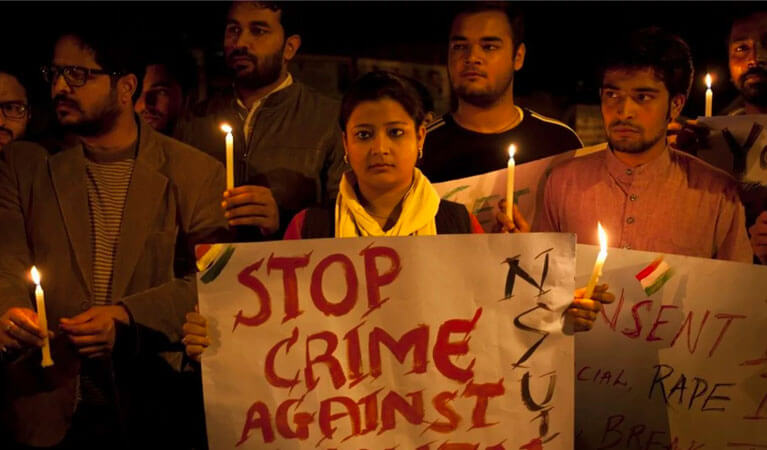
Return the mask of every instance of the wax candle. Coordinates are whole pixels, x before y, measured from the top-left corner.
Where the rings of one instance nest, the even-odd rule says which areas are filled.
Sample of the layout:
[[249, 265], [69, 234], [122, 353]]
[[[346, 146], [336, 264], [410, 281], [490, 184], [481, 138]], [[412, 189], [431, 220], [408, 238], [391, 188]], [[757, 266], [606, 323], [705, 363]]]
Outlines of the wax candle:
[[509, 155], [507, 170], [507, 177], [506, 214], [513, 222], [514, 189], [515, 162], [514, 157], [516, 150], [515, 144], [511, 144], [508, 149]]
[[598, 225], [598, 233], [600, 245], [600, 251], [597, 257], [597, 259], [589, 281], [586, 287], [586, 290], [584, 294], [584, 298], [590, 298], [592, 294], [600, 276], [601, 276], [603, 267], [607, 256], [607, 236], [600, 222]]
[[38, 322], [38, 326], [45, 334], [43, 341], [41, 367], [48, 367], [53, 365], [53, 361], [51, 357], [50, 350], [46, 313], [44, 294], [40, 284], [40, 276], [35, 266], [33, 266], [30, 272], [33, 280], [36, 286], [35, 293]]
[[234, 165], [233, 144], [233, 140], [232, 129], [230, 125], [226, 124], [222, 124], [220, 129], [226, 133], [225, 141], [226, 143], [226, 176], [227, 190], [233, 189], [234, 185]]
[[707, 86], [705, 97], [705, 117], [711, 117], [713, 108], [713, 92], [711, 88], [712, 84], [712, 79], [710, 74], [706, 74], [705, 78], [705, 82]]

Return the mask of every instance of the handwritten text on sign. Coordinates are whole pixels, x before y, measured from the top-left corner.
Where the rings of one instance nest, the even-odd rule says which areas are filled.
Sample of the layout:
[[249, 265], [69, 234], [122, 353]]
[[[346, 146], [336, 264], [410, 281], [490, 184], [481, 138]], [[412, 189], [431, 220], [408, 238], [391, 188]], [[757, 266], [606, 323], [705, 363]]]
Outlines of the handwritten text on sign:
[[[767, 321], [767, 267], [671, 255], [663, 256], [664, 263], [653, 270], [645, 270], [658, 255], [644, 252], [611, 249], [601, 280], [609, 283], [617, 298], [613, 304], [605, 307], [591, 332], [576, 336], [576, 449], [622, 449], [626, 448], [691, 450], [696, 449], [767, 448], [767, 343], [764, 332]], [[596, 247], [578, 245], [578, 282], [589, 275], [588, 261], [596, 255]]]
[[213, 344], [203, 357], [203, 377], [210, 448], [330, 448], [507, 449], [572, 448], [573, 370], [572, 340], [561, 333], [561, 315], [573, 296], [574, 236], [549, 234], [521, 236], [445, 236], [414, 238], [320, 240], [238, 245], [218, 277], [210, 283], [199, 283], [201, 311], [209, 320]]

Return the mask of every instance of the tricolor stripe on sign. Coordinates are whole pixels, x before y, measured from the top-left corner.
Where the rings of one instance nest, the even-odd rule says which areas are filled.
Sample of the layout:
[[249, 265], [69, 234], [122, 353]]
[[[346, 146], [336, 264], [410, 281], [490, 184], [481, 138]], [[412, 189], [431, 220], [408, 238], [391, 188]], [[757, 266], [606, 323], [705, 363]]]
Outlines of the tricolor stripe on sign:
[[664, 261], [662, 256], [655, 260], [641, 271], [635, 276], [640, 283], [647, 296], [649, 296], [660, 290], [665, 283], [672, 277], [673, 272], [668, 264]]
[[203, 244], [196, 246], [195, 250], [197, 261], [197, 265], [198, 271], [202, 272], [200, 278], [203, 283], [208, 283], [212, 281], [219, 275], [221, 271], [226, 265], [234, 251], [234, 247], [229, 244]]

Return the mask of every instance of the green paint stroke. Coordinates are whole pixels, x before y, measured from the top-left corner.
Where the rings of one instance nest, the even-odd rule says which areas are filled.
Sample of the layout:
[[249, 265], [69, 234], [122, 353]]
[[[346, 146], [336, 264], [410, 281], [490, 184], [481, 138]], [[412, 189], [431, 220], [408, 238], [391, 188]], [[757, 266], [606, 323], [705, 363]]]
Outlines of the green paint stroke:
[[647, 296], [651, 296], [655, 293], [659, 291], [668, 280], [671, 279], [674, 273], [672, 269], [669, 269], [655, 280], [655, 282], [644, 289]]
[[450, 200], [450, 198], [454, 196], [458, 193], [469, 188], [471, 186], [467, 185], [465, 185], [457, 187], [443, 195], [442, 199], [445, 200]]
[[235, 247], [231, 245], [228, 245], [220, 257], [218, 257], [210, 267], [204, 271], [200, 278], [200, 279], [203, 284], [207, 284], [215, 280], [220, 274], [229, 261], [233, 253], [234, 253]]

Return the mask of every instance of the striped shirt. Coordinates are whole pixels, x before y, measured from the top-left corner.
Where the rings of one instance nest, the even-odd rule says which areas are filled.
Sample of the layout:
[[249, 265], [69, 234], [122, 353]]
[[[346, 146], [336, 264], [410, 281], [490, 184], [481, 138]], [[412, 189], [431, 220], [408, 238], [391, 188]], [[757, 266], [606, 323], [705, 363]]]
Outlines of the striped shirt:
[[105, 152], [86, 148], [86, 172], [90, 215], [93, 264], [92, 279], [93, 285], [92, 304], [97, 305], [111, 304], [111, 289], [114, 260], [120, 233], [125, 202], [134, 164], [136, 145], [135, 143], [126, 149], [105, 154]]

